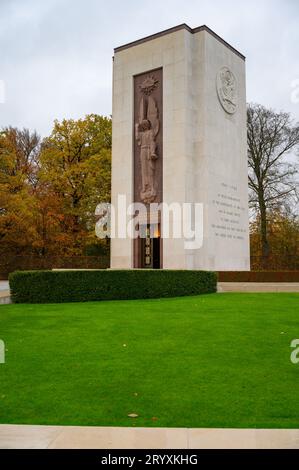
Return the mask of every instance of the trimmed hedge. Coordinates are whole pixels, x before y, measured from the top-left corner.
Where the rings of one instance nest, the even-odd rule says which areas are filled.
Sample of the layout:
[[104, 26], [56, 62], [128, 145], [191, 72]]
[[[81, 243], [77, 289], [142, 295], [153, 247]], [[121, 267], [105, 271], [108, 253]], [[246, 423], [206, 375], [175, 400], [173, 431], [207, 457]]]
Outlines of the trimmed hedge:
[[194, 295], [217, 292], [217, 275], [213, 272], [189, 270], [92, 270], [90, 271], [17, 271], [10, 274], [9, 281], [13, 303], [50, 303], [73, 302], [125, 299], [136, 299], [170, 297]]
[[223, 271], [218, 273], [218, 281], [221, 282], [277, 282], [299, 282], [299, 271]]

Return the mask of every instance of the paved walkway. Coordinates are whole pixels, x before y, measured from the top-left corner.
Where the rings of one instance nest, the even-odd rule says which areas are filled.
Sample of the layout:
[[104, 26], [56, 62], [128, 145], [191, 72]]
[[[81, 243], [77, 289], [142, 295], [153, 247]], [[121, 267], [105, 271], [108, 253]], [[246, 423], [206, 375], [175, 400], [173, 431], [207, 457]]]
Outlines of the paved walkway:
[[0, 304], [7, 304], [11, 302], [10, 298], [10, 294], [9, 285], [8, 281], [0, 281]]
[[66, 448], [75, 449], [81, 448], [86, 449], [170, 449], [212, 449], [217, 448], [226, 449], [235, 448], [239, 449], [246, 448], [256, 449], [279, 448], [294, 448], [299, 449], [299, 430], [275, 429], [208, 429], [160, 428], [104, 427], [44, 426], [16, 425], [0, 425], [0, 449], [62, 449]]
[[248, 282], [219, 282], [217, 286], [219, 292], [299, 292], [299, 283], [293, 282], [294, 283], [280, 282], [282, 283], [274, 282], [266, 282], [262, 283]]

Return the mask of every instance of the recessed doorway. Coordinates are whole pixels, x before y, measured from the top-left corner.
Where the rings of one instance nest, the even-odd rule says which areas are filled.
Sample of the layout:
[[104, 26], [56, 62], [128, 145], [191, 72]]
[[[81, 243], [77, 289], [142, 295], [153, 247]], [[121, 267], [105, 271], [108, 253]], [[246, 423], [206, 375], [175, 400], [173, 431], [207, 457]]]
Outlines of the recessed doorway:
[[145, 224], [140, 226], [139, 230], [140, 236], [135, 240], [134, 253], [134, 268], [153, 269], [158, 269], [162, 268], [162, 248], [161, 250], [162, 240], [160, 234], [160, 224]]

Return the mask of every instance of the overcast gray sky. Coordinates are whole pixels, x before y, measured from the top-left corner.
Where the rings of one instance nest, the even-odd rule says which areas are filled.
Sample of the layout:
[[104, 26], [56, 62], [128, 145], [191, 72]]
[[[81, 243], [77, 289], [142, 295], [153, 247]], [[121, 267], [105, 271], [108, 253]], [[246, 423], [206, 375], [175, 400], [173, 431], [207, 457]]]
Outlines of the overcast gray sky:
[[299, 121], [299, 114], [299, 87], [299, 0], [138, 0], [0, 0], [0, 78], [5, 84], [5, 102], [0, 105], [0, 127], [10, 125], [35, 129], [43, 136], [49, 133], [55, 118], [78, 118], [90, 113], [109, 115], [111, 111], [112, 48], [184, 22], [193, 27], [205, 24], [247, 56], [247, 100], [261, 103], [267, 106], [288, 111]]

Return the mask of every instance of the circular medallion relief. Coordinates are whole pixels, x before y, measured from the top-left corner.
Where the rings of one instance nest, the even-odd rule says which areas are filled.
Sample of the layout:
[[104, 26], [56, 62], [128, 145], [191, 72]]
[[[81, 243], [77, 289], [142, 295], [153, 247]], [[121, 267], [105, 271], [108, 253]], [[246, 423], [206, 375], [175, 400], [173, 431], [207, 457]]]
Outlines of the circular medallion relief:
[[225, 66], [220, 69], [217, 75], [216, 84], [217, 88], [217, 92], [219, 100], [223, 108], [227, 113], [231, 114], [235, 113], [237, 105], [237, 84], [235, 76], [229, 68]]

